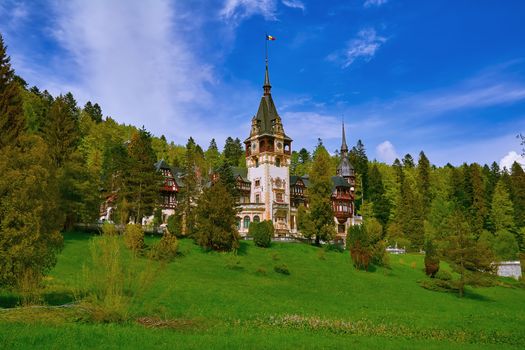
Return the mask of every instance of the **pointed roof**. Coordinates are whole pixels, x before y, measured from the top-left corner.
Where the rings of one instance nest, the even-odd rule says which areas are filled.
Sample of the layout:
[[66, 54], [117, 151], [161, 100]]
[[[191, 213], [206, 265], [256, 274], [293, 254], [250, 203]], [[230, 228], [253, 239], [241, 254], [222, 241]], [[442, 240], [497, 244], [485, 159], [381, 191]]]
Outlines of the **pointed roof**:
[[[265, 71], [264, 86], [263, 84], [264, 93], [261, 99], [258, 110], [256, 114], [252, 120], [255, 120], [259, 129], [259, 135], [274, 135], [274, 124], [281, 124], [281, 119], [278, 113], [270, 91], [271, 91], [271, 87], [270, 83], [268, 65], [266, 61]], [[287, 136], [285, 134], [284, 139], [287, 140], [292, 140]]]
[[348, 146], [347, 146], [345, 134], [344, 121], [342, 123], [342, 138], [341, 153], [348, 152]]

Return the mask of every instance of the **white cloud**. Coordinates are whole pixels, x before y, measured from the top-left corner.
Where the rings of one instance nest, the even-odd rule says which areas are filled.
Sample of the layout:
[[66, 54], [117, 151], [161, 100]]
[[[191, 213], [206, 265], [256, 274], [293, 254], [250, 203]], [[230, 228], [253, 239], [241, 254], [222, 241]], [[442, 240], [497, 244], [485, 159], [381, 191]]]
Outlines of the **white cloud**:
[[223, 7], [220, 12], [220, 17], [229, 22], [236, 24], [240, 23], [241, 21], [254, 15], [261, 15], [267, 20], [276, 20], [276, 0], [226, 0]]
[[305, 6], [303, 2], [298, 0], [281, 0], [282, 4], [286, 6], [292, 8], [301, 9], [299, 10], [305, 11]]
[[87, 1], [56, 2], [56, 26], [53, 31], [55, 37], [69, 55], [69, 60], [64, 57], [59, 58], [61, 66], [68, 66], [74, 77], [64, 78], [73, 86], [71, 90], [80, 101], [84, 97], [98, 102], [106, 113], [137, 126], [145, 125], [150, 130], [171, 132], [187, 136], [196, 133], [202, 125], [193, 112], [195, 108], [210, 105], [213, 99], [206, 86], [214, 83], [213, 68], [197, 56], [184, 35], [177, 35], [185, 30], [184, 22], [174, 5], [168, 0], [151, 2], [135, 1]]
[[366, 0], [363, 5], [366, 8], [374, 6], [376, 6], [378, 7], [387, 3], [387, 0]]
[[525, 158], [514, 151], [511, 151], [501, 159], [499, 164], [501, 169], [505, 168], [510, 171], [512, 166], [514, 162], [518, 162], [520, 164], [525, 168]]
[[327, 58], [330, 61], [339, 63], [343, 68], [347, 68], [357, 60], [359, 59], [368, 62], [373, 58], [379, 49], [387, 40], [387, 38], [377, 35], [375, 28], [364, 28], [357, 33], [357, 36], [349, 41], [345, 49], [330, 54]]
[[399, 157], [393, 145], [390, 141], [387, 140], [377, 145], [376, 150], [376, 155], [379, 161], [382, 161], [388, 164], [392, 164], [394, 160]]

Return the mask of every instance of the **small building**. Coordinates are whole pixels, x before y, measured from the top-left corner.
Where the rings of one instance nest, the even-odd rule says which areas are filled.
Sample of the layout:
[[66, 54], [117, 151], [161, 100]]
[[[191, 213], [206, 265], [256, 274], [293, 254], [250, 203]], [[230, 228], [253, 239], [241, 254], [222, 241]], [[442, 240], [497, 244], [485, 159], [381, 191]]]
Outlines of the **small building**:
[[522, 274], [521, 265], [520, 261], [501, 261], [503, 262], [498, 262], [496, 263], [497, 267], [497, 275], [503, 277], [511, 277], [517, 280], [522, 277]]

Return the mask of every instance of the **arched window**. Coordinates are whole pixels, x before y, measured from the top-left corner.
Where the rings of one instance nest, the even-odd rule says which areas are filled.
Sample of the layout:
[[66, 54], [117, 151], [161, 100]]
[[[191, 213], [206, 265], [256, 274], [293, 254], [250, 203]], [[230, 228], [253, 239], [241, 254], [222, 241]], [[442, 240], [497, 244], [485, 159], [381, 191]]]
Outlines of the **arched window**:
[[276, 158], [276, 167], [280, 167], [281, 163], [281, 162], [280, 158]]
[[243, 227], [246, 229], [248, 229], [250, 224], [250, 218], [249, 216], [245, 216], [243, 220]]
[[256, 215], [255, 217], [254, 215], [253, 221], [256, 222], [260, 222], [260, 217]]

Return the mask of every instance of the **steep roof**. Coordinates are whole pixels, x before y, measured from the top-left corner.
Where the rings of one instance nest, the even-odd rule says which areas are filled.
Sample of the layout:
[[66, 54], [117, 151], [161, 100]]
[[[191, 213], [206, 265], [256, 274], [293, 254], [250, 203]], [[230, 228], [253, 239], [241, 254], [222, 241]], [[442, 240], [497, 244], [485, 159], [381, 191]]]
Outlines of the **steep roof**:
[[234, 178], [241, 177], [242, 180], [246, 182], [250, 182], [247, 177], [248, 170], [246, 169], [248, 168], [236, 167], [231, 167]]

